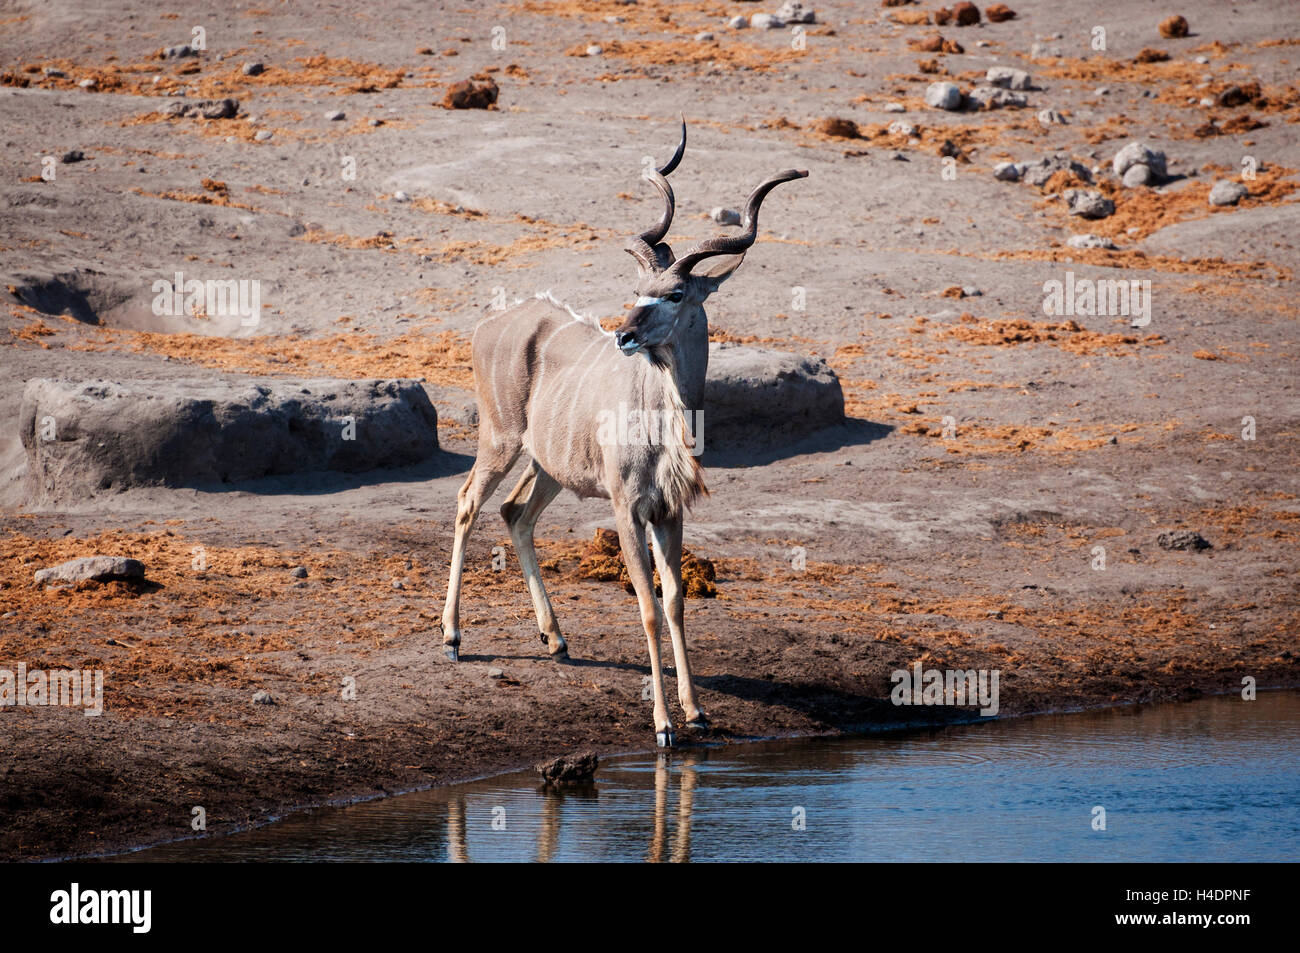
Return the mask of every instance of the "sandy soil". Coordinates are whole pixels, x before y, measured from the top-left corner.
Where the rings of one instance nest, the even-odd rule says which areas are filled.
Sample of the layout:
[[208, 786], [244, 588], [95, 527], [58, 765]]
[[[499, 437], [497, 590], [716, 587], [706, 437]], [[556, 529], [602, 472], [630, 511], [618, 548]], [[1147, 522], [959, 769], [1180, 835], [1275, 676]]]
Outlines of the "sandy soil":
[[[107, 711], [0, 708], [0, 858], [33, 858], [104, 851], [189, 835], [192, 806], [205, 807], [209, 833], [226, 832], [299, 806], [478, 776], [581, 748], [628, 751], [652, 743], [644, 639], [623, 588], [578, 577], [581, 547], [612, 520], [606, 505], [562, 496], [541, 519], [539, 550], [575, 664], [547, 662], [513, 554], [497, 572], [491, 551], [509, 539], [493, 514], [472, 541], [462, 664], [443, 659], [438, 628], [455, 493], [474, 455], [466, 335], [493, 298], [550, 289], [575, 306], [612, 317], [631, 301], [633, 267], [621, 244], [658, 214], [638, 175], [642, 155], [667, 156], [679, 110], [691, 121], [690, 148], [678, 173], [675, 245], [714, 233], [708, 209], [737, 203], [770, 171], [796, 166], [812, 174], [766, 202], [760, 244], [708, 310], [717, 336], [825, 356], [843, 378], [850, 422], [792, 445], [706, 455], [712, 492], [687, 522], [687, 547], [716, 563], [718, 597], [688, 601], [687, 623], [704, 703], [717, 724], [706, 742], [970, 716], [968, 710], [890, 706], [889, 672], [907, 666], [1000, 669], [1003, 715], [1235, 691], [1247, 675], [1263, 686], [1297, 686], [1297, 468], [1300, 452], [1295, 296], [1300, 34], [1286, 2], [1179, 4], [1193, 35], [1165, 40], [1156, 26], [1175, 6], [1018, 2], [1011, 22], [941, 30], [964, 54], [912, 50], [935, 27], [899, 24], [875, 4], [822, 3], [799, 51], [789, 30], [729, 32], [724, 18], [761, 9], [750, 3], [573, 2], [324, 4], [311, 19], [274, 3], [226, 13], [128, 3], [0, 3], [0, 273], [0, 379], [0, 664], [104, 669]], [[105, 494], [51, 511], [26, 507], [16, 418], [24, 380], [40, 376], [145, 378], [303, 374], [425, 377], [439, 409], [446, 455], [411, 471], [270, 480], [213, 493], [182, 489]], [[1159, 190], [1101, 186], [1118, 204], [1111, 220], [1070, 220], [1056, 189], [995, 181], [992, 166], [1061, 152], [1102, 167], [1133, 136], [1167, 152], [1174, 181]], [[230, 330], [199, 318], [157, 319], [148, 308], [153, 280], [187, 276], [260, 278], [266, 307], [259, 327]], [[1078, 277], [1151, 280], [1152, 323], [1134, 330], [1123, 316], [1046, 317], [1043, 283]], [[946, 114], [923, 106], [924, 88], [938, 77], [969, 84], [994, 63], [1026, 68], [1038, 82], [1028, 109]], [[35, 588], [34, 569], [92, 551], [139, 557], [151, 584]], [[494, 111], [442, 109], [447, 85], [488, 71], [501, 88]], [[173, 88], [241, 103], [235, 119], [162, 118]], [[1261, 170], [1240, 206], [1211, 211], [1205, 197], [1215, 179], [1236, 176], [1249, 155]], [[1196, 529], [1214, 548], [1168, 552], [1157, 534]], [[197, 58], [158, 59], [202, 24], [209, 49]], [[1245, 106], [1201, 107], [1200, 98], [1257, 81]], [[1084, 231], [1113, 238], [1119, 251], [1075, 251], [1064, 239]], [[42, 181], [43, 156], [85, 155]], [[824, 134], [826, 118], [852, 120], [857, 139]], [[919, 126], [918, 142], [883, 132], [898, 117]], [[945, 140], [959, 151], [955, 180], [943, 178]], [[1043, 129], [1035, 113], [1050, 106], [1070, 121]], [[1061, 47], [1062, 58], [1030, 60], [1032, 43]], [[1107, 28], [1107, 52], [1088, 47], [1095, 25]], [[1145, 47], [1167, 51], [1167, 62], [1134, 62]]]

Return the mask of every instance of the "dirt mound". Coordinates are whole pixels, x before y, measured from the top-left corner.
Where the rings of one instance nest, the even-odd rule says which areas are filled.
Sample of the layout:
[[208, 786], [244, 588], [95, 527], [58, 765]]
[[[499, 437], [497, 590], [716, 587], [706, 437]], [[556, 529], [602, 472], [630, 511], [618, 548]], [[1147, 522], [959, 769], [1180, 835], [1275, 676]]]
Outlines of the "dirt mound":
[[[581, 578], [599, 581], [618, 581], [629, 594], [635, 592], [622, 557], [618, 534], [610, 529], [597, 529], [592, 540], [582, 552], [577, 574]], [[717, 595], [715, 566], [710, 560], [697, 556], [683, 547], [682, 562], [682, 576], [685, 596], [689, 598], [713, 598]], [[654, 573], [655, 591], [662, 596], [661, 580], [657, 568]]]

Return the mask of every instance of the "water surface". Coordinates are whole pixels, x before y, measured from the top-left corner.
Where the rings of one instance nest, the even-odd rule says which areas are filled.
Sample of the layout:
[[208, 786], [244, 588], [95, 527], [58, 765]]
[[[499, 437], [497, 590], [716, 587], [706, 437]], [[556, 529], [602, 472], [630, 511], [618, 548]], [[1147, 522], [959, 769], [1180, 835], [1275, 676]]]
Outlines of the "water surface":
[[[172, 844], [113, 859], [143, 861], [1081, 861], [1294, 861], [1300, 858], [1300, 692], [1267, 692], [1250, 703], [1237, 696], [859, 737], [758, 743], [605, 759], [592, 786], [560, 793], [543, 790], [532, 771], [337, 808], [318, 809], [242, 834]], [[1105, 810], [1105, 830], [1094, 830], [1097, 806]]]

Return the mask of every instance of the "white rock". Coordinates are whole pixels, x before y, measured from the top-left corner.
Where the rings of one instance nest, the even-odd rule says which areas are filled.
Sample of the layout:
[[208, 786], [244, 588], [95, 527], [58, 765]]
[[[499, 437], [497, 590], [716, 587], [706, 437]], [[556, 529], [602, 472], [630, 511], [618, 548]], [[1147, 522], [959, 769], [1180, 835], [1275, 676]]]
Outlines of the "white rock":
[[702, 32], [695, 35], [695, 42], [709, 42], [715, 40], [715, 35], [711, 32]]
[[711, 210], [710, 215], [711, 219], [716, 223], [722, 225], [739, 225], [741, 221], [740, 213], [734, 209], [722, 207], [716, 207]]
[[330, 121], [340, 121], [346, 118], [346, 114], [340, 110], [334, 110], [325, 114], [325, 118]]
[[1037, 119], [1040, 124], [1045, 127], [1049, 127], [1055, 125], [1064, 125], [1068, 123], [1063, 115], [1054, 109], [1044, 109], [1037, 114]]
[[994, 167], [994, 178], [1001, 181], [1008, 181], [1013, 182], [1018, 181], [1023, 174], [1023, 168], [1021, 164], [1010, 162], [1003, 162]]
[[1249, 190], [1241, 183], [1228, 180], [1220, 180], [1215, 183], [1209, 194], [1208, 201], [1211, 206], [1226, 206], [1235, 205], [1249, 194]]
[[750, 23], [756, 29], [778, 29], [784, 27], [785, 23], [777, 16], [770, 14], [759, 13], [754, 15], [751, 19]]
[[960, 109], [963, 97], [959, 87], [955, 84], [950, 82], [935, 82], [928, 87], [925, 93], [925, 101], [928, 106], [949, 111], [955, 111]]
[[743, 16], [733, 16], [728, 22], [728, 26], [733, 29], [745, 29], [749, 26], [749, 22], [747, 18]]
[[811, 9], [806, 7], [798, 0], [786, 0], [778, 10], [776, 17], [787, 23], [805, 23], [810, 24], [815, 22], [815, 12]]
[[1032, 88], [1032, 81], [1030, 75], [1025, 71], [1005, 66], [992, 66], [987, 70], [986, 79], [990, 84], [1003, 88], [1018, 90], [1027, 90]]
[[1112, 161], [1112, 169], [1115, 175], [1122, 177], [1131, 165], [1140, 164], [1148, 166], [1158, 181], [1166, 176], [1166, 155], [1162, 152], [1149, 149], [1145, 144], [1139, 141], [1133, 141], [1122, 148], [1114, 157]]
[[905, 113], [907, 110], [904, 104], [896, 102], [889, 102], [884, 107], [884, 111], [891, 113]]
[[591, 44], [586, 49], [586, 56], [601, 56], [604, 48], [597, 44]]
[[892, 135], [903, 135], [909, 137], [915, 135], [917, 131], [915, 126], [908, 122], [901, 120], [896, 120], [888, 126], [888, 132]]
[[1135, 188], [1155, 184], [1156, 178], [1148, 165], [1139, 163], [1130, 166], [1123, 175], [1122, 181], [1124, 186], [1128, 188]]

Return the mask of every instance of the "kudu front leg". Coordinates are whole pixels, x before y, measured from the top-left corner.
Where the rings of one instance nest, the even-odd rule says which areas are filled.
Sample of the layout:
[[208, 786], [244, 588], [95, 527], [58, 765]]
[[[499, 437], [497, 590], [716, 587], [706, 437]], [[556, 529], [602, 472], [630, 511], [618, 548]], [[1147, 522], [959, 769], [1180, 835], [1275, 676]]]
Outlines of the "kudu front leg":
[[652, 569], [644, 526], [637, 522], [627, 506], [617, 506], [615, 512], [616, 522], [623, 558], [637, 596], [642, 622], [647, 638], [650, 659], [654, 712], [653, 716], [657, 743], [660, 747], [671, 747], [675, 741], [672, 725], [667, 713], [659, 644], [660, 619], [661, 614], [654, 590]]
[[654, 525], [652, 529], [656, 561], [662, 585], [664, 611], [670, 632], [675, 662], [679, 700], [686, 716], [688, 727], [703, 729], [709, 727], [709, 720], [697, 703], [684, 632], [684, 591], [681, 572], [683, 521], [680, 516]]

